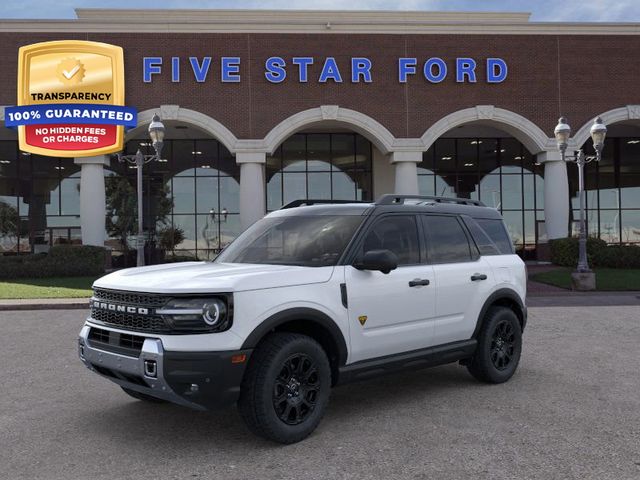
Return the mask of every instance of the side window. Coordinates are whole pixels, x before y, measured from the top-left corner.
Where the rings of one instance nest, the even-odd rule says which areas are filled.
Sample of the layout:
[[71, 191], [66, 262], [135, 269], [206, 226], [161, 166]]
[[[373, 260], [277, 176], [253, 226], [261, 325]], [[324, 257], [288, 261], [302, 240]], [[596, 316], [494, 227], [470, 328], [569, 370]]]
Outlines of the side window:
[[439, 216], [423, 215], [422, 219], [425, 231], [428, 239], [429, 253], [429, 259], [430, 263], [448, 263], [467, 262], [472, 260], [472, 256], [468, 239], [461, 224], [456, 217], [450, 216]]
[[399, 260], [399, 265], [405, 265], [418, 264], [420, 260], [418, 235], [416, 221], [414, 216], [398, 216], [397, 215], [384, 217], [377, 221], [372, 228], [366, 235], [363, 244], [362, 253], [372, 250], [385, 249], [389, 250], [396, 254]]
[[498, 219], [476, 219], [476, 221], [497, 247], [501, 254], [514, 254], [513, 246], [502, 221]]
[[489, 237], [473, 218], [465, 216], [462, 216], [463, 220], [471, 234], [481, 255], [499, 255], [500, 251], [493, 241]]

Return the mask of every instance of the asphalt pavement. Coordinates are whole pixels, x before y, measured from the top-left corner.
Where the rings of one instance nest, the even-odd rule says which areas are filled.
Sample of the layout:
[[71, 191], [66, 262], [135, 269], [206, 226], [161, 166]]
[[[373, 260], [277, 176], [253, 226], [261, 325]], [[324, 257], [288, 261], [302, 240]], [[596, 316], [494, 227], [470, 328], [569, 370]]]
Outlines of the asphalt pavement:
[[129, 398], [115, 385], [85, 369], [76, 357], [76, 337], [83, 320], [84, 311], [56, 311], [0, 312], [0, 479], [323, 479], [530, 479], [640, 479], [640, 306], [531, 307], [521, 364], [516, 376], [507, 384], [490, 386], [476, 383], [461, 366], [453, 365], [390, 376], [334, 389], [328, 411], [318, 430], [304, 442], [284, 447], [251, 436], [234, 409], [212, 413], [201, 413], [170, 405], [149, 404]]

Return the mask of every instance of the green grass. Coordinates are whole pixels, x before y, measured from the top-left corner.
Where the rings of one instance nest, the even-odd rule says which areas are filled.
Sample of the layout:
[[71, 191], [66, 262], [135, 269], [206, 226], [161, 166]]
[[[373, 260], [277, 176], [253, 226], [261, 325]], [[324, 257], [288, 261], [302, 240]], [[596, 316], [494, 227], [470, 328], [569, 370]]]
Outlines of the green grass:
[[76, 298], [91, 297], [91, 286], [96, 277], [56, 277], [49, 278], [18, 279], [9, 281], [0, 281], [0, 299], [27, 299], [50, 298]]
[[[598, 268], [593, 270], [596, 272], [596, 288], [600, 291], [631, 291], [640, 290], [640, 269], [616, 269]], [[531, 280], [564, 288], [571, 289], [571, 274], [574, 269], [570, 268], [558, 268], [560, 269], [536, 274], [530, 276]]]

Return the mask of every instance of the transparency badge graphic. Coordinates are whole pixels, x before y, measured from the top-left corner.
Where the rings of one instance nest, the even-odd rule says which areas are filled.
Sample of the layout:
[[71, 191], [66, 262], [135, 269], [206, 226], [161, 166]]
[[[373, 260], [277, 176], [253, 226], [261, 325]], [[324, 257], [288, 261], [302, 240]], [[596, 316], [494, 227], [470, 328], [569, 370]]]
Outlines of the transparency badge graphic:
[[125, 107], [124, 72], [123, 51], [121, 47], [97, 42], [64, 40], [33, 44], [19, 48], [18, 77], [18, 106], [5, 108], [5, 126], [18, 128], [20, 150], [36, 154], [63, 157], [84, 157], [112, 153], [123, 149], [124, 127], [135, 127], [137, 123], [136, 109]]

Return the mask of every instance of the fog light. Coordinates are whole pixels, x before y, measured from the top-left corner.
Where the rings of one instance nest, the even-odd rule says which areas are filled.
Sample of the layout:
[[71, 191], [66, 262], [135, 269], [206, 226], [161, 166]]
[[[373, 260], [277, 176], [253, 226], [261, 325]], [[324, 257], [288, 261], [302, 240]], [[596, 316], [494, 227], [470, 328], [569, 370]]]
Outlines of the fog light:
[[199, 386], [196, 384], [191, 384], [190, 388], [190, 392], [196, 394], [194, 393], [198, 393], [199, 389]]
[[144, 363], [144, 370], [145, 376], [153, 378], [156, 378], [157, 374], [157, 365], [155, 360], [145, 360]]

